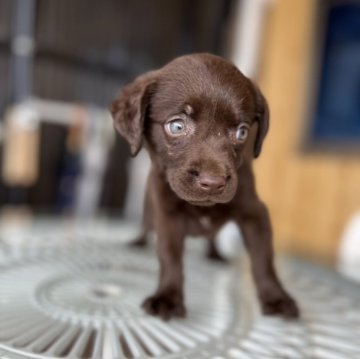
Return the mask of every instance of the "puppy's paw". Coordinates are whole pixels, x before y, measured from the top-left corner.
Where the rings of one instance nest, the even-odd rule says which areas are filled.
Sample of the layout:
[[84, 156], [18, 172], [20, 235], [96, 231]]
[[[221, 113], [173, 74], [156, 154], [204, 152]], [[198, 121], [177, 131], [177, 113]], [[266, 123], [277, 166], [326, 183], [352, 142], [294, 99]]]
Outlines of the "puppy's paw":
[[141, 248], [145, 247], [148, 243], [148, 240], [146, 235], [144, 233], [128, 243], [129, 246], [134, 247]]
[[164, 320], [168, 320], [174, 317], [182, 318], [186, 316], [186, 309], [183, 303], [182, 298], [178, 295], [174, 295], [162, 293], [157, 293], [149, 297], [143, 302], [142, 306], [148, 314], [161, 317]]
[[279, 315], [287, 319], [295, 319], [300, 316], [300, 312], [296, 303], [286, 292], [282, 290], [277, 290], [279, 291], [274, 291], [269, 293], [265, 296], [260, 299], [261, 303], [262, 311], [264, 315]]

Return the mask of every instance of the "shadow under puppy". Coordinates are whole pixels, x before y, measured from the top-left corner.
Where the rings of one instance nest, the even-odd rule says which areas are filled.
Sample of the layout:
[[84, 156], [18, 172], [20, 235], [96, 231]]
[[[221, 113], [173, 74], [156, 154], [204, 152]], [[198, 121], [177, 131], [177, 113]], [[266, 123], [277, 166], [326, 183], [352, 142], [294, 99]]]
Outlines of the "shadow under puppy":
[[152, 165], [148, 180], [144, 214], [144, 238], [149, 230], [153, 229], [157, 235], [157, 251], [160, 263], [160, 277], [157, 291], [143, 302], [145, 312], [165, 318], [186, 316], [183, 289], [183, 261], [184, 237], [189, 234], [203, 234], [213, 241], [217, 231], [229, 220], [235, 221], [241, 229], [251, 261], [252, 271], [263, 314], [278, 314], [291, 318], [300, 315], [296, 303], [283, 288], [276, 274], [273, 263], [272, 232], [267, 208], [261, 201], [256, 192], [252, 167], [252, 160], [260, 155], [262, 144], [269, 127], [269, 115], [267, 103], [259, 89], [232, 64], [224, 59], [210, 54], [192, 54], [175, 59], [162, 68], [140, 76], [124, 88], [111, 107], [115, 128], [129, 143], [132, 155], [136, 155], [143, 144], [149, 153]]

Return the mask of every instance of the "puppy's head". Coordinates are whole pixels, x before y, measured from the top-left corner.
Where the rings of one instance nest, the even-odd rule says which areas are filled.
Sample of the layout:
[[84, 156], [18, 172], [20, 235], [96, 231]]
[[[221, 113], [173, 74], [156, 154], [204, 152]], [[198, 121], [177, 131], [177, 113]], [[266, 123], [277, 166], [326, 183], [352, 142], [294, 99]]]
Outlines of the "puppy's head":
[[216, 203], [226, 203], [234, 197], [237, 189], [238, 178], [241, 174], [240, 168], [244, 160], [253, 157], [258, 157], [269, 126], [269, 116], [268, 107], [262, 93], [234, 65], [219, 57], [208, 54], [195, 54], [177, 58], [161, 69], [141, 76], [122, 90], [119, 97], [112, 105], [112, 112], [115, 128], [129, 143], [132, 154], [136, 155], [144, 142], [156, 167], [163, 172], [173, 191], [182, 199], [196, 205], [212, 205]]

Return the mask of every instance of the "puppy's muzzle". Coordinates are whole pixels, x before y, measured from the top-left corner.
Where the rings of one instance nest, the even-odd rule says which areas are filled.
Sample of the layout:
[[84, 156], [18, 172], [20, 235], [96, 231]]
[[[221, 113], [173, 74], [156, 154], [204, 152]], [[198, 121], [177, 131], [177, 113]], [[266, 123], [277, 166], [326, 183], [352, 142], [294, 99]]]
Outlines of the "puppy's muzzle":
[[190, 171], [190, 173], [195, 179], [194, 183], [198, 191], [210, 195], [217, 195], [221, 194], [224, 190], [226, 185], [230, 178], [230, 176], [225, 176], [215, 175], [208, 173], [200, 173], [196, 171]]

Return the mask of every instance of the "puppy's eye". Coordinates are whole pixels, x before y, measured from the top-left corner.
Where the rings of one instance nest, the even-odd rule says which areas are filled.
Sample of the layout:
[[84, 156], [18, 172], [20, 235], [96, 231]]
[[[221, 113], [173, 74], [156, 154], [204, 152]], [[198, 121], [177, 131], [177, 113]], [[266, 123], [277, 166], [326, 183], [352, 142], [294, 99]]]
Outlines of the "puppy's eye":
[[244, 124], [241, 124], [238, 128], [235, 136], [237, 141], [241, 143], [243, 143], [246, 139], [248, 137], [249, 129], [248, 125]]
[[167, 133], [171, 136], [176, 136], [180, 135], [185, 134], [186, 130], [186, 125], [184, 120], [180, 119], [175, 119], [165, 124], [165, 129]]

